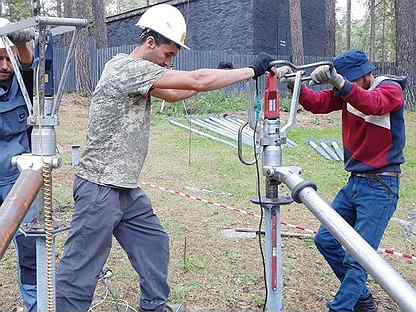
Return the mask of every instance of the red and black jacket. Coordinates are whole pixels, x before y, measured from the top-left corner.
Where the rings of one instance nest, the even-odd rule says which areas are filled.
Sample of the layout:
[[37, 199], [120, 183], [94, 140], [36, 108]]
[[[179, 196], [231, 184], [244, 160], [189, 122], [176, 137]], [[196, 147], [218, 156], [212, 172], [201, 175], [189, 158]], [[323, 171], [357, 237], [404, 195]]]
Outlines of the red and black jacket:
[[305, 109], [313, 113], [322, 114], [342, 109], [342, 128], [345, 169], [350, 172], [359, 173], [396, 172], [400, 172], [400, 166], [404, 161], [403, 151], [405, 143], [404, 102], [403, 90], [399, 84], [392, 80], [384, 80], [372, 90], [366, 90], [348, 81], [340, 92], [329, 90], [316, 92], [306, 87], [301, 87], [300, 102]]

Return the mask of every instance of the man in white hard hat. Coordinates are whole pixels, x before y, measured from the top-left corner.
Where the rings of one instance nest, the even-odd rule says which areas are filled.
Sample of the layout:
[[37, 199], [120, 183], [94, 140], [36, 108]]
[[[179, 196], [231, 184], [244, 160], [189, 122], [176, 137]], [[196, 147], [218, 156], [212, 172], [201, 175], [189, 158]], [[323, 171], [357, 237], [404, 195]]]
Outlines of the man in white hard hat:
[[[19, 176], [19, 170], [10, 164], [12, 157], [23, 153], [30, 153], [30, 133], [31, 129], [27, 124], [28, 111], [9, 56], [6, 50], [6, 43], [10, 46], [19, 64], [24, 82], [30, 96], [32, 96], [33, 90], [33, 71], [31, 67], [33, 60], [33, 54], [32, 49], [29, 43], [33, 37], [32, 31], [21, 31], [4, 38], [5, 41], [0, 41], [0, 206], [5, 199]], [[14, 240], [18, 261], [18, 280], [23, 300], [28, 310], [31, 311], [36, 301], [36, 243], [34, 237], [27, 237], [19, 232], [15, 236]], [[39, 203], [35, 202], [27, 213], [23, 222], [28, 223], [32, 222], [37, 215]], [[0, 18], [0, 28], [10, 24], [8, 20], [4, 18]]]
[[184, 311], [183, 305], [167, 305], [170, 289], [168, 284], [169, 238], [153, 210], [150, 200], [138, 185], [139, 176], [148, 150], [150, 118], [151, 96], [172, 102], [188, 98], [202, 91], [216, 90], [238, 82], [262, 75], [268, 70], [272, 57], [263, 53], [251, 67], [225, 70], [219, 69], [204, 69], [188, 72], [184, 71], [168, 70], [174, 58], [181, 48], [189, 49], [185, 44], [186, 34], [186, 23], [179, 10], [166, 3], [149, 8], [136, 24], [143, 29], [139, 37], [139, 45], [130, 55], [119, 54], [107, 62], [92, 97], [90, 109], [87, 142], [74, 183], [75, 211], [56, 282], [58, 312], [86, 312], [92, 301], [99, 274], [105, 263], [110, 252], [113, 235], [127, 253], [131, 264], [140, 277], [141, 296], [138, 310], [150, 312]]

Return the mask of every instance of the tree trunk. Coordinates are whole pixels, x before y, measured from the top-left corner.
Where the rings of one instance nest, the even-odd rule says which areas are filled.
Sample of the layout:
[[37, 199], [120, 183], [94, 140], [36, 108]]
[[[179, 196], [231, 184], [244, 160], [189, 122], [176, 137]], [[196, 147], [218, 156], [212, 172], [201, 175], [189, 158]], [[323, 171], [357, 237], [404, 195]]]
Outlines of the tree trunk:
[[56, 0], [56, 12], [58, 17], [62, 17], [62, 0]]
[[382, 13], [382, 29], [381, 48], [381, 53], [382, 69], [383, 73], [385, 69], [386, 55], [385, 51], [386, 49], [386, 10], [387, 10], [386, 6], [386, 2], [387, 1], [383, 0]]
[[[80, 95], [85, 96], [90, 96], [92, 93], [92, 83], [91, 79], [90, 58], [90, 39], [89, 32], [88, 28], [83, 28], [79, 33], [79, 37], [76, 48], [75, 53], [75, 65], [76, 79], [77, 91]], [[85, 0], [76, 0], [74, 4], [75, 4], [75, 15], [79, 18], [89, 18], [89, 11]]]
[[408, 71], [412, 70], [416, 72], [416, 33], [415, 35], [416, 2], [413, 0], [396, 0], [395, 5], [396, 3], [396, 49], [397, 53], [396, 57], [397, 63], [403, 70]]
[[96, 0], [92, 1], [92, 11], [94, 23], [94, 30], [96, 43], [96, 47], [98, 48], [102, 48], [107, 46], [107, 29], [105, 21], [105, 5], [104, 0]]
[[10, 21], [14, 21], [14, 11], [13, 9], [14, 5], [14, 1], [12, 0], [8, 0], [8, 14], [7, 14], [9, 17]]
[[324, 56], [334, 56], [335, 54], [335, 48], [336, 26], [336, 11], [335, 9], [336, 5], [336, 1], [334, 0], [326, 0], [326, 18], [327, 38], [327, 42], [326, 44]]
[[375, 39], [376, 41], [375, 34], [375, 25], [376, 21], [375, 10], [375, 0], [370, 0], [369, 4], [370, 20], [370, 44], [369, 55], [370, 61], [374, 61], [375, 59]]
[[[63, 6], [64, 12], [63, 10], [64, 17], [73, 17], [73, 0], [64, 0], [64, 4]], [[66, 46], [69, 46], [72, 37], [72, 33], [66, 33], [68, 34], [64, 34], [63, 44]]]
[[396, 61], [400, 72], [409, 76], [409, 87], [406, 93], [406, 100], [412, 107], [416, 100], [416, 95], [414, 92], [414, 82], [416, 70], [416, 32], [415, 34], [416, 2], [413, 0], [396, 0], [395, 3], [396, 27]]
[[292, 60], [295, 64], [300, 65], [304, 64], [304, 55], [303, 40], [302, 25], [301, 4], [301, 0], [289, 0], [290, 10], [290, 18], [291, 24], [290, 22], [291, 33], [292, 55]]
[[347, 50], [350, 50], [351, 48], [351, 0], [347, 0], [347, 4], [346, 19], [346, 44]]
[[73, 15], [73, 0], [64, 0], [64, 16], [67, 17], [72, 17]]

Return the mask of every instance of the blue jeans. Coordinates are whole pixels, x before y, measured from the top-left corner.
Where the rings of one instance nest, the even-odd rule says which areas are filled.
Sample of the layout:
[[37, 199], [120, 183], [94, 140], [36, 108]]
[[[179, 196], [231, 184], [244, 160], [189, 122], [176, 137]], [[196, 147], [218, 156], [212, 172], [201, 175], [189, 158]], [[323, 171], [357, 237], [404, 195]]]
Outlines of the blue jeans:
[[[363, 177], [351, 176], [346, 186], [340, 190], [333, 202], [332, 207], [375, 249], [377, 249], [383, 237], [386, 228], [390, 219], [395, 211], [399, 195], [399, 178], [389, 176]], [[315, 237], [315, 243], [319, 251], [324, 257], [341, 283], [340, 287], [333, 301], [328, 304], [330, 310], [338, 312], [352, 312], [359, 300], [366, 299], [370, 294], [367, 284], [367, 273], [363, 267], [357, 262], [355, 258], [343, 249], [341, 245], [336, 239], [325, 227], [321, 226], [318, 233]]]
[[[36, 303], [37, 298], [36, 275], [36, 239], [32, 237], [26, 237], [22, 232], [18, 231], [13, 239], [16, 250], [16, 254], [18, 262], [17, 271], [18, 282], [23, 301], [29, 311], [32, 311]], [[22, 223], [31, 223], [37, 216], [40, 205], [39, 201], [35, 200], [25, 217]], [[0, 185], [0, 204], [4, 201], [14, 184], [8, 184], [6, 185]]]

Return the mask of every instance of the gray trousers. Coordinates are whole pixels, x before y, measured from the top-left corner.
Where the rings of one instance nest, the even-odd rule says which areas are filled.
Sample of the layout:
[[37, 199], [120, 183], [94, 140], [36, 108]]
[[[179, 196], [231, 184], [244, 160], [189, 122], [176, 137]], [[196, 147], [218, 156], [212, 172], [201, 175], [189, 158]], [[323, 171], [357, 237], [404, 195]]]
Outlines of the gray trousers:
[[[80, 178], [76, 176], [74, 184], [74, 191], [75, 209], [68, 238], [65, 243], [63, 257], [56, 278], [56, 300], [57, 312], [82, 312], [87, 311], [92, 301], [99, 274], [105, 264], [110, 252], [113, 235], [127, 253], [129, 260], [140, 277], [140, 284], [141, 296], [139, 304], [142, 310], [154, 310], [164, 305], [170, 293], [170, 289], [167, 282], [169, 255], [169, 238], [160, 223], [152, 208], [150, 200], [141, 189], [121, 189], [99, 185]], [[113, 271], [118, 271], [116, 266]]]

